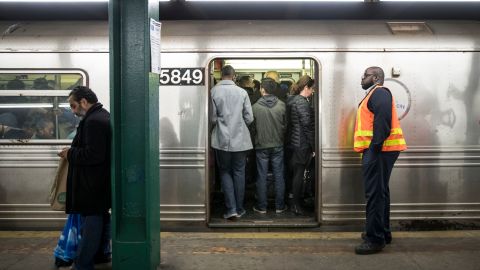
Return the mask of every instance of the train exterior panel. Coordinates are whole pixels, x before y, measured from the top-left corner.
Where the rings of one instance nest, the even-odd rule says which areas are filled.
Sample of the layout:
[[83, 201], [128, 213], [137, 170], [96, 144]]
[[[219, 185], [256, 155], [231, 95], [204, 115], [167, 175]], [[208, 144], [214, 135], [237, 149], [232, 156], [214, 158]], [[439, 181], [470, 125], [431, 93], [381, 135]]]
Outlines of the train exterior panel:
[[[207, 225], [211, 217], [211, 196], [214, 158], [209, 147], [209, 91], [213, 83], [213, 61], [217, 59], [277, 59], [310, 59], [314, 64], [314, 77], [319, 85], [314, 100], [316, 115], [316, 221], [320, 224], [352, 223], [364, 218], [363, 182], [361, 177], [360, 156], [351, 150], [356, 107], [365, 94], [360, 85], [360, 77], [367, 66], [381, 66], [386, 72], [386, 85], [393, 93], [409, 149], [401, 154], [391, 176], [392, 220], [470, 220], [480, 218], [480, 202], [478, 198], [480, 166], [480, 103], [480, 24], [476, 22], [449, 22], [435, 21], [416, 24], [415, 32], [401, 31], [408, 28], [409, 23], [395, 25], [385, 21], [226, 21], [170, 21], [163, 23], [161, 64], [163, 69], [184, 68], [200, 68], [204, 70], [204, 85], [165, 85], [160, 87], [160, 218], [162, 222], [197, 222]], [[99, 100], [108, 106], [109, 95], [108, 50], [108, 35], [106, 23], [102, 22], [29, 22], [5, 37], [0, 44], [0, 58], [3, 70], [71, 69], [84, 71], [87, 84], [99, 94]], [[67, 144], [68, 140], [33, 140], [21, 141], [3, 140], [0, 149], [0, 227], [45, 227], [62, 225], [64, 215], [48, 209], [47, 198], [57, 163], [56, 151]], [[13, 25], [1, 23], [2, 30]]]

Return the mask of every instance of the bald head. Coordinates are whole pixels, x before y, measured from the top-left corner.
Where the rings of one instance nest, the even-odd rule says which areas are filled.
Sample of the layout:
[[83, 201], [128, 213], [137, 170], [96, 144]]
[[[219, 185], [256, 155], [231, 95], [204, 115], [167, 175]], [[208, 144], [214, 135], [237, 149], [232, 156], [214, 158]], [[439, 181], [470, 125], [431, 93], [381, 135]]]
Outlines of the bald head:
[[385, 77], [383, 69], [379, 67], [374, 66], [372, 67], [367, 68], [366, 73], [374, 74], [373, 75], [373, 81], [375, 84], [379, 84], [383, 85], [384, 81], [384, 77]]

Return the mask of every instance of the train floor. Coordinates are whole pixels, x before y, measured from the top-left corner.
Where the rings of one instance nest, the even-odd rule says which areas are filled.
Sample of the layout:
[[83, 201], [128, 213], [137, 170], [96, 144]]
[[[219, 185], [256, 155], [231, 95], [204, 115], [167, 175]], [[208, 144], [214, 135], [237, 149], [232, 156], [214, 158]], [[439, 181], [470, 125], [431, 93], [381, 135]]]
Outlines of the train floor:
[[[218, 190], [212, 194], [213, 201], [211, 209], [211, 217], [208, 225], [213, 228], [218, 227], [271, 227], [316, 227], [318, 224], [315, 218], [315, 211], [314, 207], [315, 203], [315, 199], [314, 195], [303, 200], [303, 205], [304, 215], [296, 215], [291, 211], [291, 207], [281, 214], [277, 214], [275, 211], [274, 185], [272, 177], [269, 173], [269, 177], [267, 183], [267, 199], [268, 205], [266, 214], [257, 213], [253, 210], [256, 200], [255, 191], [256, 193], [256, 187], [254, 182], [247, 183], [246, 185], [244, 205], [246, 212], [241, 218], [225, 219], [224, 220], [223, 215], [226, 211], [224, 203], [224, 194], [219, 190]], [[286, 203], [287, 207], [291, 206], [291, 202], [287, 198]]]
[[[380, 253], [372, 255], [355, 255], [353, 249], [360, 241], [360, 232], [200, 232], [161, 232], [161, 264], [159, 269], [191, 270], [214, 269], [276, 270], [331, 269], [383, 269], [400, 270], [411, 269], [415, 270], [432, 269], [480, 270], [480, 230], [438, 231], [393, 232], [393, 242]], [[52, 253], [58, 239], [59, 232], [22, 231], [0, 231], [0, 270], [56, 269]], [[96, 265], [96, 269], [103, 270], [112, 269], [112, 264]]]

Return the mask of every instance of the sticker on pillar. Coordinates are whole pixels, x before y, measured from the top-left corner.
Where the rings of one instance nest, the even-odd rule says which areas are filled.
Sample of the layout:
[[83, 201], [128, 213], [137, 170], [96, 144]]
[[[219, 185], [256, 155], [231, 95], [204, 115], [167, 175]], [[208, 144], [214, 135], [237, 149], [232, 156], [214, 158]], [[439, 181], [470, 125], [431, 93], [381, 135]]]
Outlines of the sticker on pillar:
[[204, 78], [204, 74], [205, 68], [163, 68], [160, 73], [160, 85], [182, 85], [186, 86], [195, 85], [205, 85]]
[[160, 74], [160, 60], [161, 30], [161, 23], [154, 20], [155, 19], [150, 19], [150, 46], [151, 56], [150, 54], [151, 60], [151, 72], [153, 73]]

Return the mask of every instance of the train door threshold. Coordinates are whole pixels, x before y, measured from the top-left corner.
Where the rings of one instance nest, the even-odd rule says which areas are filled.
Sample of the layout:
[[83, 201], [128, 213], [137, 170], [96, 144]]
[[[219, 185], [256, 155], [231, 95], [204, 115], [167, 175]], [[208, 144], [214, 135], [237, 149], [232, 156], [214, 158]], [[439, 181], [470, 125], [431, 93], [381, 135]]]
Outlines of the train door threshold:
[[239, 227], [237, 228], [254, 227], [264, 228], [266, 227], [277, 228], [288, 227], [307, 228], [318, 227], [319, 225], [316, 219], [313, 210], [312, 212], [306, 211], [305, 216], [297, 216], [292, 212], [288, 210], [285, 212], [280, 214], [276, 214], [274, 209], [268, 210], [266, 214], [261, 214], [254, 212], [251, 207], [241, 218], [226, 219], [222, 218], [220, 213], [216, 213], [210, 218], [209, 227]]
[[317, 222], [312, 218], [298, 218], [294, 220], [277, 220], [265, 218], [264, 219], [248, 220], [242, 217], [241, 219], [229, 220], [222, 219], [218, 218], [213, 218], [208, 225], [209, 227], [214, 228], [314, 228], [319, 226], [318, 222]]

